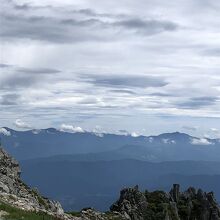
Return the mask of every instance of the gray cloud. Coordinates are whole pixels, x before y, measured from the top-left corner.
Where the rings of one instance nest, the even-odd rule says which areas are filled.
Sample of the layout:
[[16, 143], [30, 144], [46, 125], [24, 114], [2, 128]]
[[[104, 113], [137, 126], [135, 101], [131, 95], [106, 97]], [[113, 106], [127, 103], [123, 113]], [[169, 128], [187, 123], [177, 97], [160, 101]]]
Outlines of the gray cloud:
[[85, 75], [82, 77], [86, 82], [91, 83], [97, 86], [99, 86], [121, 88], [125, 87], [123, 88], [129, 87], [127, 88], [134, 87], [140, 88], [157, 87], [163, 87], [169, 84], [166, 82], [164, 78], [161, 77], [147, 76], [123, 75], [114, 75], [116, 76], [111, 75], [107, 76], [101, 75]]
[[203, 50], [201, 54], [207, 56], [219, 57], [220, 55], [220, 48], [209, 48], [211, 49], [207, 49]]
[[10, 68], [11, 66], [11, 65], [0, 63], [0, 68]]
[[51, 75], [52, 76], [55, 74], [60, 73], [60, 71], [56, 69], [46, 68], [32, 68], [18, 67], [14, 65], [10, 65], [2, 64], [2, 73], [4, 73], [0, 78], [0, 89], [9, 89], [9, 93], [11, 89], [26, 88], [30, 87], [40, 82], [45, 82], [46, 77]]
[[22, 75], [14, 74], [2, 79], [0, 83], [0, 89], [10, 89], [25, 88], [29, 87], [35, 84], [40, 80], [37, 76], [29, 75]]
[[183, 129], [189, 131], [197, 131], [198, 129], [198, 127], [196, 126], [182, 126]]
[[[35, 16], [35, 10], [39, 11], [39, 7], [33, 7], [29, 4], [17, 5], [13, 1], [9, 1], [8, 4], [4, 1], [5, 4], [11, 6], [13, 10], [6, 10], [1, 13], [1, 26], [0, 35], [2, 39], [9, 40], [26, 39], [57, 43], [69, 43], [85, 41], [106, 41], [116, 39], [125, 35], [127, 31], [132, 31], [133, 33], [147, 35], [157, 34], [166, 31], [175, 31], [179, 26], [171, 21], [167, 21], [151, 19], [133, 18], [129, 15], [124, 15], [122, 19], [119, 15], [100, 14], [90, 9], [83, 9], [68, 11], [67, 16], [66, 13], [59, 11], [52, 7], [48, 7], [50, 10], [52, 15], [48, 14]], [[112, 21], [106, 21], [105, 17], [112, 17]], [[28, 13], [21, 14], [20, 10], [27, 11], [28, 9]], [[52, 16], [54, 12], [58, 13], [56, 17]], [[84, 17], [78, 16], [78, 14], [84, 15]], [[117, 33], [117, 38], [115, 37], [115, 33]]]
[[176, 96], [173, 94], [158, 92], [154, 92], [156, 93], [152, 93], [148, 95], [152, 96], [165, 97], [172, 97]]
[[22, 73], [37, 74], [54, 74], [62, 72], [60, 71], [55, 69], [43, 68], [31, 68], [33, 69], [29, 68], [17, 68], [16, 72], [18, 73]]
[[131, 95], [135, 95], [136, 93], [134, 91], [126, 89], [113, 89], [108, 91], [111, 91], [109, 92], [118, 93]]
[[20, 95], [12, 93], [10, 94], [5, 94], [0, 97], [0, 104], [3, 105], [9, 106], [11, 105], [15, 105], [19, 104]]
[[188, 101], [180, 103], [177, 105], [181, 108], [188, 109], [196, 109], [204, 107], [209, 106], [216, 104], [216, 103], [218, 99], [217, 97], [196, 97], [192, 98]]
[[126, 29], [135, 30], [141, 33], [146, 34], [150, 34], [148, 35], [159, 33], [165, 31], [174, 31], [178, 29], [178, 25], [172, 22], [167, 21], [151, 20], [143, 20], [139, 18], [135, 18], [126, 20], [119, 21], [114, 23], [114, 25], [123, 27]]

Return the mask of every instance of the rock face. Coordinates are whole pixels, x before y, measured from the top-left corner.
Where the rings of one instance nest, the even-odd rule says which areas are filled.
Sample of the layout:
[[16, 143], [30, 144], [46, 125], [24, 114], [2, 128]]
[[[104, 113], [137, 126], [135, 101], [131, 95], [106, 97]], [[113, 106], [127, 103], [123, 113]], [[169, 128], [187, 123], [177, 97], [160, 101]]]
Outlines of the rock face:
[[61, 206], [58, 202], [52, 201], [48, 199], [43, 197], [35, 190], [31, 189], [21, 181], [20, 177], [20, 173], [21, 173], [19, 165], [17, 161], [10, 156], [0, 147], [0, 198], [2, 202], [5, 202], [13, 206], [29, 211], [45, 212], [54, 216], [63, 216], [64, 212]]
[[121, 191], [119, 200], [110, 207], [111, 211], [116, 211], [120, 213], [126, 217], [126, 218], [130, 219], [139, 220], [137, 219], [143, 220], [145, 219], [147, 207], [148, 204], [145, 195], [138, 190], [138, 186], [137, 186], [133, 188], [128, 188], [124, 189]]
[[121, 192], [119, 200], [111, 206], [111, 211], [115, 211], [121, 213], [126, 219], [131, 220], [193, 220], [220, 220], [220, 210], [212, 192], [208, 193], [202, 191], [201, 189], [197, 190], [191, 187], [184, 192], [180, 192], [180, 187], [178, 184], [174, 184], [169, 194], [162, 191], [158, 191], [150, 192], [146, 191], [143, 193], [139, 191], [137, 187], [124, 189]]

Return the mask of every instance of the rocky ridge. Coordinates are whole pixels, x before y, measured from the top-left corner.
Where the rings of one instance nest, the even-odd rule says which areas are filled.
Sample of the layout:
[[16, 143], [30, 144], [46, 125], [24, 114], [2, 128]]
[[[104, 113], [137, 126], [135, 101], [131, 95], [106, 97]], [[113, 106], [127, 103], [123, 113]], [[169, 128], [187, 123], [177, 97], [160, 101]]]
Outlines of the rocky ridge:
[[126, 188], [121, 191], [119, 200], [111, 206], [111, 211], [115, 211], [120, 213], [124, 216], [129, 220], [195, 220], [220, 220], [220, 209], [214, 197], [213, 191], [208, 193], [204, 192], [200, 189], [196, 190], [196, 189], [192, 187], [188, 188], [185, 192], [180, 192], [180, 187], [178, 184], [174, 184], [170, 192], [168, 193], [161, 191], [157, 191], [151, 192], [145, 191], [144, 193], [139, 191], [137, 186], [133, 188]]
[[36, 189], [31, 189], [25, 184], [23, 182], [20, 177], [20, 173], [21, 173], [19, 165], [17, 161], [9, 155], [7, 153], [4, 149], [0, 148], [0, 198], [1, 202], [3, 202], [26, 211], [41, 212], [46, 213], [52, 216], [59, 218], [67, 219], [61, 206], [59, 202], [53, 201], [41, 196]]

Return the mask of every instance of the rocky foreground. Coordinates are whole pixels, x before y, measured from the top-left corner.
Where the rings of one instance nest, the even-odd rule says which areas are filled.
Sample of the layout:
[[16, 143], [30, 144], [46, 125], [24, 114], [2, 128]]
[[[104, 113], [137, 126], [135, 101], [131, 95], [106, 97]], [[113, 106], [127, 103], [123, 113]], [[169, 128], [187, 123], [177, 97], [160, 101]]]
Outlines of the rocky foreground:
[[180, 187], [178, 184], [174, 184], [170, 192], [168, 193], [161, 191], [157, 191], [151, 192], [145, 191], [144, 193], [139, 191], [137, 186], [134, 188], [129, 188], [122, 190], [119, 200], [111, 206], [111, 211], [115, 211], [120, 213], [128, 219], [137, 220], [178, 220], [220, 220], [220, 209], [216, 201], [212, 192], [207, 193], [202, 191], [201, 189], [197, 190], [191, 187], [184, 192], [180, 192]]
[[[25, 185], [20, 178], [20, 171], [19, 164], [0, 147], [0, 219], [8, 219], [7, 217], [10, 213], [4, 210], [1, 210], [1, 207], [5, 207], [6, 204], [17, 209], [35, 213], [45, 213], [52, 220], [146, 220], [220, 220], [220, 209], [216, 201], [212, 192], [207, 193], [202, 191], [201, 189], [197, 190], [191, 187], [184, 192], [180, 192], [180, 186], [175, 184], [169, 193], [161, 191], [148, 192], [148, 191], [143, 192], [139, 191], [138, 187], [123, 189], [120, 194], [120, 198], [110, 207], [110, 211], [105, 213], [98, 212], [90, 208], [84, 209], [78, 213], [74, 213], [66, 214], [59, 203], [43, 197], [34, 189], [32, 189]], [[44, 216], [42, 219], [46, 219]]]

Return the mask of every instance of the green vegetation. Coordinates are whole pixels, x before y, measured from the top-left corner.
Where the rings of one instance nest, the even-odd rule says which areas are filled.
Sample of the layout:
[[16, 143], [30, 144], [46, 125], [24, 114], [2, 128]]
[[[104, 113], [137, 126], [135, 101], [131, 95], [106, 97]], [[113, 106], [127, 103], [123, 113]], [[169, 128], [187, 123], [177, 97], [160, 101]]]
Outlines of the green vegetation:
[[2, 211], [4, 211], [8, 214], [4, 216], [4, 219], [7, 220], [60, 220], [56, 218], [55, 218], [44, 213], [39, 213], [27, 211], [22, 210], [11, 206], [5, 203], [1, 202], [0, 203], [0, 210]]
[[145, 195], [147, 199], [148, 203], [148, 209], [146, 210], [145, 217], [152, 220], [164, 220], [166, 215], [166, 206], [168, 202], [169, 204], [169, 200], [166, 195], [163, 191], [157, 191], [151, 192], [145, 191]]
[[105, 211], [105, 216], [106, 216], [108, 220], [121, 220], [123, 219], [119, 216], [117, 216], [113, 213], [108, 211], [106, 213]]
[[80, 217], [81, 215], [81, 213], [76, 211], [70, 211], [72, 212], [67, 212], [67, 214], [69, 214], [75, 217]]
[[49, 209], [48, 203], [46, 203], [45, 199], [41, 196], [36, 188], [32, 189], [33, 196], [34, 195], [37, 199], [38, 201], [41, 206], [45, 207], [45, 209]]

